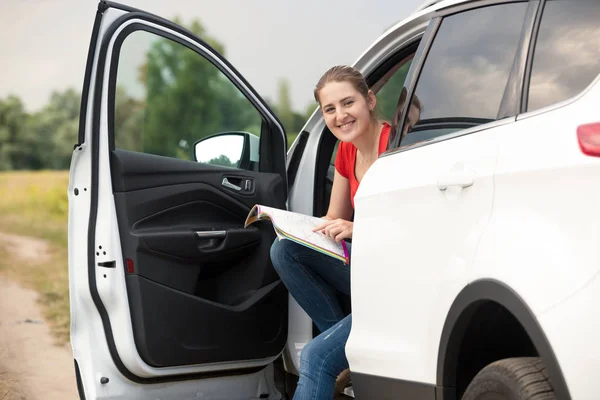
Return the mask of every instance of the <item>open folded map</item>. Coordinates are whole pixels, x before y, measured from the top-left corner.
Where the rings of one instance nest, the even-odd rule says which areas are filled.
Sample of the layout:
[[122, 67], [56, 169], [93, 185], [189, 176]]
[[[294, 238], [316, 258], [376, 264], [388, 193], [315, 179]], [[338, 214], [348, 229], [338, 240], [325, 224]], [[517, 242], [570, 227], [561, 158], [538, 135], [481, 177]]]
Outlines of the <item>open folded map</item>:
[[249, 213], [245, 222], [245, 227], [259, 220], [269, 220], [272, 224], [275, 231], [279, 239], [288, 239], [305, 246], [340, 260], [347, 264], [349, 263], [349, 257], [345, 241], [338, 242], [319, 232], [313, 232], [313, 229], [324, 222], [324, 219], [305, 215], [288, 211], [260, 205], [255, 205]]

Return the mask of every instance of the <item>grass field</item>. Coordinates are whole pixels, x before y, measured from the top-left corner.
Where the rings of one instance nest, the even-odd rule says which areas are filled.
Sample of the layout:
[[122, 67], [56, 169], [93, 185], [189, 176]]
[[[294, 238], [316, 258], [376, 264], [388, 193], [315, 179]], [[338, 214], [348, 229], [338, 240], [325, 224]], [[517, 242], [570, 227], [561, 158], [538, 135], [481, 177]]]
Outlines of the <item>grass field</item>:
[[39, 292], [43, 312], [58, 343], [68, 342], [69, 328], [68, 265], [67, 250], [67, 227], [68, 205], [67, 191], [68, 183], [68, 171], [44, 171], [38, 172], [18, 171], [0, 173], [0, 232], [34, 237], [46, 240], [49, 244], [49, 258], [41, 263], [34, 262], [22, 263], [14, 259], [5, 247], [0, 246], [0, 272]]

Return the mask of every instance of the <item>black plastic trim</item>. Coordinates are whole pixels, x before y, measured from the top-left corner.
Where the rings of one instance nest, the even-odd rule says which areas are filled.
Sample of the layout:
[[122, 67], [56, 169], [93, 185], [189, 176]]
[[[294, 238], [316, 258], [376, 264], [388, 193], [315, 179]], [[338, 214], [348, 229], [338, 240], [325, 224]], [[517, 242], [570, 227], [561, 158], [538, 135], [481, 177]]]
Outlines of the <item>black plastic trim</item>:
[[103, 3], [105, 8], [112, 8], [119, 9], [123, 11], [132, 12], [143, 12], [142, 10], [126, 5], [120, 3], [104, 0], [100, 2]]
[[528, 96], [533, 63], [536, 45], [542, 18], [545, 7], [546, 0], [540, 0], [537, 14], [531, 32], [527, 56], [523, 79], [520, 107], [519, 113], [523, 113], [527, 111], [528, 103]]
[[308, 141], [309, 133], [306, 131], [301, 131], [299, 135], [296, 140], [297, 142], [288, 163], [287, 170], [287, 175], [288, 187], [291, 187], [295, 181], [297, 174], [299, 166], [301, 160]]
[[[416, 63], [411, 64], [406, 78], [410, 77], [406, 98], [406, 100], [400, 115], [406, 116], [410, 105], [409, 99], [412, 99], [426, 59], [441, 25], [442, 19], [438, 17], [431, 20], [422, 38], [422, 40], [415, 54]], [[391, 129], [390, 140], [388, 143], [388, 149], [393, 149], [399, 147], [402, 136], [396, 133], [403, 131], [406, 118], [403, 118], [398, 127], [392, 126]]]
[[540, 0], [529, 0], [521, 29], [521, 32], [512, 68], [506, 85], [497, 116], [497, 120], [518, 115], [521, 106], [523, 82], [527, 62], [528, 52], [530, 45], [531, 33], [533, 29], [539, 8]]
[[[135, 375], [128, 370], [119, 357], [114, 340], [109, 316], [99, 295], [96, 283], [95, 256], [93, 250], [95, 247], [95, 238], [98, 207], [99, 155], [100, 122], [100, 118], [102, 103], [102, 91], [104, 72], [104, 68], [98, 68], [96, 78], [93, 108], [92, 135], [92, 160], [91, 167], [92, 171], [90, 215], [88, 229], [88, 279], [91, 296], [102, 319], [105, 336], [110, 353], [114, 363], [118, 370], [127, 378], [136, 382], [142, 378]], [[105, 65], [107, 49], [109, 42], [105, 37], [101, 45], [97, 65]]]
[[85, 391], [83, 387], [83, 383], [81, 377], [81, 375], [77, 360], [75, 358], [74, 361], [74, 365], [76, 377], [76, 382], [78, 393], [79, 399], [82, 400], [86, 400]]
[[435, 393], [439, 391], [435, 385], [389, 378], [361, 373], [351, 372], [352, 385], [355, 398], [360, 399], [394, 400], [398, 399], [431, 400], [439, 400]]
[[[254, 373], [265, 368], [263, 367], [255, 367], [244, 369], [167, 376], [158, 378], [142, 378], [129, 371], [123, 363], [116, 348], [110, 320], [106, 309], [99, 295], [96, 283], [95, 254], [90, 250], [95, 248], [95, 238], [98, 207], [99, 153], [100, 123], [100, 117], [102, 105], [102, 94], [104, 74], [104, 68], [98, 68], [95, 83], [95, 89], [93, 103], [92, 139], [91, 188], [91, 200], [88, 233], [88, 282], [92, 298], [102, 320], [105, 336], [110, 354], [116, 367], [122, 375], [133, 382], [147, 384], [234, 375]], [[109, 32], [101, 43], [97, 65], [106, 65], [106, 59], [109, 45], [112, 38]], [[193, 35], [165, 20], [158, 18], [162, 21], [166, 21], [170, 27], [179, 31], [197, 40]], [[138, 14], [137, 18], [147, 16]], [[116, 21], [112, 27], [114, 33]], [[229, 63], [223, 60], [228, 66]], [[85, 114], [81, 117], [86, 118]]]
[[81, 97], [80, 110], [80, 117], [78, 131], [78, 143], [74, 145], [74, 149], [78, 147], [85, 142], [85, 135], [86, 117], [90, 87], [94, 56], [95, 54], [103, 11], [100, 2], [95, 18], [93, 26], [91, 39], [87, 57], [83, 88]]
[[[547, 367], [548, 373], [558, 399], [565, 400], [571, 399], [566, 383], [555, 355], [541, 327], [533, 313], [522, 298], [512, 289], [500, 281], [488, 279], [482, 279], [468, 285], [459, 293], [448, 312], [441, 336], [438, 356], [437, 379], [437, 387], [455, 388], [457, 380], [456, 366], [460, 350], [460, 345], [476, 305], [481, 302], [492, 301], [506, 308], [519, 322], [526, 332], [533, 343], [538, 354], [542, 359]], [[444, 396], [444, 400], [451, 399]]]
[[365, 79], [369, 87], [371, 87], [377, 83], [381, 79], [394, 67], [401, 61], [405, 59], [409, 55], [414, 53], [415, 57], [419, 45], [424, 35], [424, 33], [417, 36], [408, 42], [398, 51], [386, 59], [377, 66]]
[[335, 147], [336, 138], [326, 125], [319, 139], [317, 150], [317, 156], [315, 168], [315, 174], [313, 204], [313, 216], [321, 216], [326, 214], [328, 210], [325, 206], [326, 202], [325, 193], [325, 185], [327, 176], [327, 172], [329, 167], [332, 154]]

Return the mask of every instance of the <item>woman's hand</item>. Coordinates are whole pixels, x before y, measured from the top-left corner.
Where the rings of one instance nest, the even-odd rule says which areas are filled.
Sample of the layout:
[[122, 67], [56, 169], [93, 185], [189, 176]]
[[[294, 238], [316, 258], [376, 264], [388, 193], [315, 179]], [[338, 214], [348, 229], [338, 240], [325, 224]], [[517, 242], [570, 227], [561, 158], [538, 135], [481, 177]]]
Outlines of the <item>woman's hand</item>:
[[313, 229], [313, 232], [320, 232], [328, 236], [333, 239], [337, 242], [340, 242], [344, 239], [348, 238], [352, 238], [353, 228], [353, 222], [338, 218], [327, 221]]

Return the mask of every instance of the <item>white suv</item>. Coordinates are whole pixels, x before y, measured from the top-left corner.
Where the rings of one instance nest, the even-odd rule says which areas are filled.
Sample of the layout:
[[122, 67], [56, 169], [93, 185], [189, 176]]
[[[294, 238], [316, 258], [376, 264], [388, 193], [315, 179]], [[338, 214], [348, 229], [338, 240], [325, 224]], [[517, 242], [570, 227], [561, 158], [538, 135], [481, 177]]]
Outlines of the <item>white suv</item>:
[[[355, 63], [377, 93], [381, 115], [393, 123], [393, 133], [386, 151], [366, 174], [357, 193], [352, 261], [352, 330], [346, 348], [352, 374], [352, 392], [359, 399], [598, 400], [595, 380], [600, 372], [600, 206], [600, 2], [596, 0], [466, 1], [448, 0], [426, 5], [382, 35]], [[300, 352], [314, 334], [312, 322], [289, 296], [269, 262], [269, 249], [275, 234], [268, 223], [242, 228], [247, 212], [258, 203], [312, 215], [326, 214], [336, 141], [316, 111], [286, 153], [286, 138], [282, 125], [259, 95], [215, 49], [189, 31], [163, 19], [126, 6], [100, 1], [94, 26], [84, 83], [79, 141], [74, 150], [69, 183], [69, 263], [72, 323], [71, 338], [81, 399], [280, 399], [293, 394]], [[408, 128], [405, 117], [410, 101], [418, 98], [422, 106], [419, 122]]]

